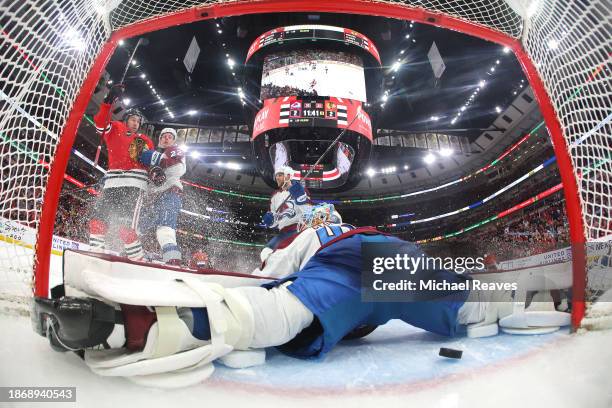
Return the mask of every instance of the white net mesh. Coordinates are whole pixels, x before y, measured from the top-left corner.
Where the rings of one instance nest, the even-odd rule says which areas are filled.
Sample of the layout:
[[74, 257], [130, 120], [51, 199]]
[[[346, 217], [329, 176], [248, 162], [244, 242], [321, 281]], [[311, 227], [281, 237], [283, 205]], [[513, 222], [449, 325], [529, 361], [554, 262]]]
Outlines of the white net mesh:
[[590, 241], [612, 235], [612, 86], [610, 73], [612, 28], [609, 2], [576, 1], [568, 2], [552, 1], [543, 3], [531, 19], [524, 40], [524, 47], [535, 64], [555, 107], [579, 180], [586, 239]]
[[33, 254], [43, 195], [48, 174], [47, 167], [52, 161], [59, 138], [75, 98], [97, 54], [108, 36], [100, 16], [96, 15], [91, 3], [86, 1], [58, 1], [48, 2], [26, 1], [3, 1], [1, 6], [0, 91], [0, 152], [2, 157], [0, 187], [0, 295], [2, 299], [21, 297], [29, 293], [32, 279]]
[[[29, 296], [37, 228], [39, 223], [41, 201], [46, 185], [48, 163], [52, 162], [59, 138], [75, 100], [94, 61], [112, 31], [151, 18], [227, 1], [163, 0], [142, 1], [126, 0], [1, 0], [0, 5], [1, 42], [0, 47], [0, 149], [2, 155], [0, 189], [0, 299]], [[503, 0], [462, 1], [384, 1], [372, 3], [390, 3], [419, 11], [423, 10], [469, 22], [475, 26], [487, 27], [512, 38], [522, 38], [525, 50], [534, 62], [551, 98], [564, 132], [577, 175], [587, 239], [612, 235], [611, 203], [612, 147], [610, 127], [612, 87], [610, 83], [610, 14], [608, 1], [541, 1], [526, 22]], [[522, 2], [513, 0], [513, 6]]]

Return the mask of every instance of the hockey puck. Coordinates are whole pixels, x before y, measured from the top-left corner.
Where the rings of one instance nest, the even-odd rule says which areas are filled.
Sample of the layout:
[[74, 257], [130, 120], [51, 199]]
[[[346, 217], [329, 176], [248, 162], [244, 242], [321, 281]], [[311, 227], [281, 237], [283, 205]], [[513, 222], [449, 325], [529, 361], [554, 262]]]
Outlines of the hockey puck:
[[439, 356], [456, 359], [461, 359], [463, 351], [461, 350], [446, 348], [441, 347], [439, 351]]

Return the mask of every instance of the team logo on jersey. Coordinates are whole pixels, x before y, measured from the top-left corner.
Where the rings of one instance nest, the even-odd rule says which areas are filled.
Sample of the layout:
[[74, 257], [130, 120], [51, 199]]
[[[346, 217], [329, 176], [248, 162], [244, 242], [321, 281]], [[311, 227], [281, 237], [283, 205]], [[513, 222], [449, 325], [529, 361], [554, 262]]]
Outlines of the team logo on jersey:
[[286, 218], [287, 219], [291, 219], [297, 216], [297, 212], [295, 209], [295, 204], [292, 200], [288, 200], [280, 206], [277, 211], [279, 221]]

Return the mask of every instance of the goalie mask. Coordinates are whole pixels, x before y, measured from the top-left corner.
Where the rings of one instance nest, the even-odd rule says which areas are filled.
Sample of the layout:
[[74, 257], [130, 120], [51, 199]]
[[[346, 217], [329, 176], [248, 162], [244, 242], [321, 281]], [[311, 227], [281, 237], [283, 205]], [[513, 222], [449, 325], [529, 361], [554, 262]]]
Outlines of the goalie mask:
[[325, 203], [310, 207], [308, 210], [304, 211], [299, 227], [300, 231], [310, 227], [315, 227], [322, 224], [336, 223], [335, 219], [336, 220], [341, 219], [338, 214], [335, 210], [333, 204]]

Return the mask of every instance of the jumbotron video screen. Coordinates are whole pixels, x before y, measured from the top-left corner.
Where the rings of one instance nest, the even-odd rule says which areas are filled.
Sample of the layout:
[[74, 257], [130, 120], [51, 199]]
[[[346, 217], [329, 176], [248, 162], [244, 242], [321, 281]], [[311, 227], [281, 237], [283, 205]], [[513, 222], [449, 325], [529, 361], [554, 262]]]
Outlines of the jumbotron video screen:
[[306, 50], [292, 50], [275, 52], [267, 55], [264, 61], [263, 68], [260, 99], [264, 100], [288, 95], [305, 97], [320, 96], [333, 96], [366, 102], [366, 84], [362, 59], [357, 55], [339, 51], [331, 51], [311, 49]]

